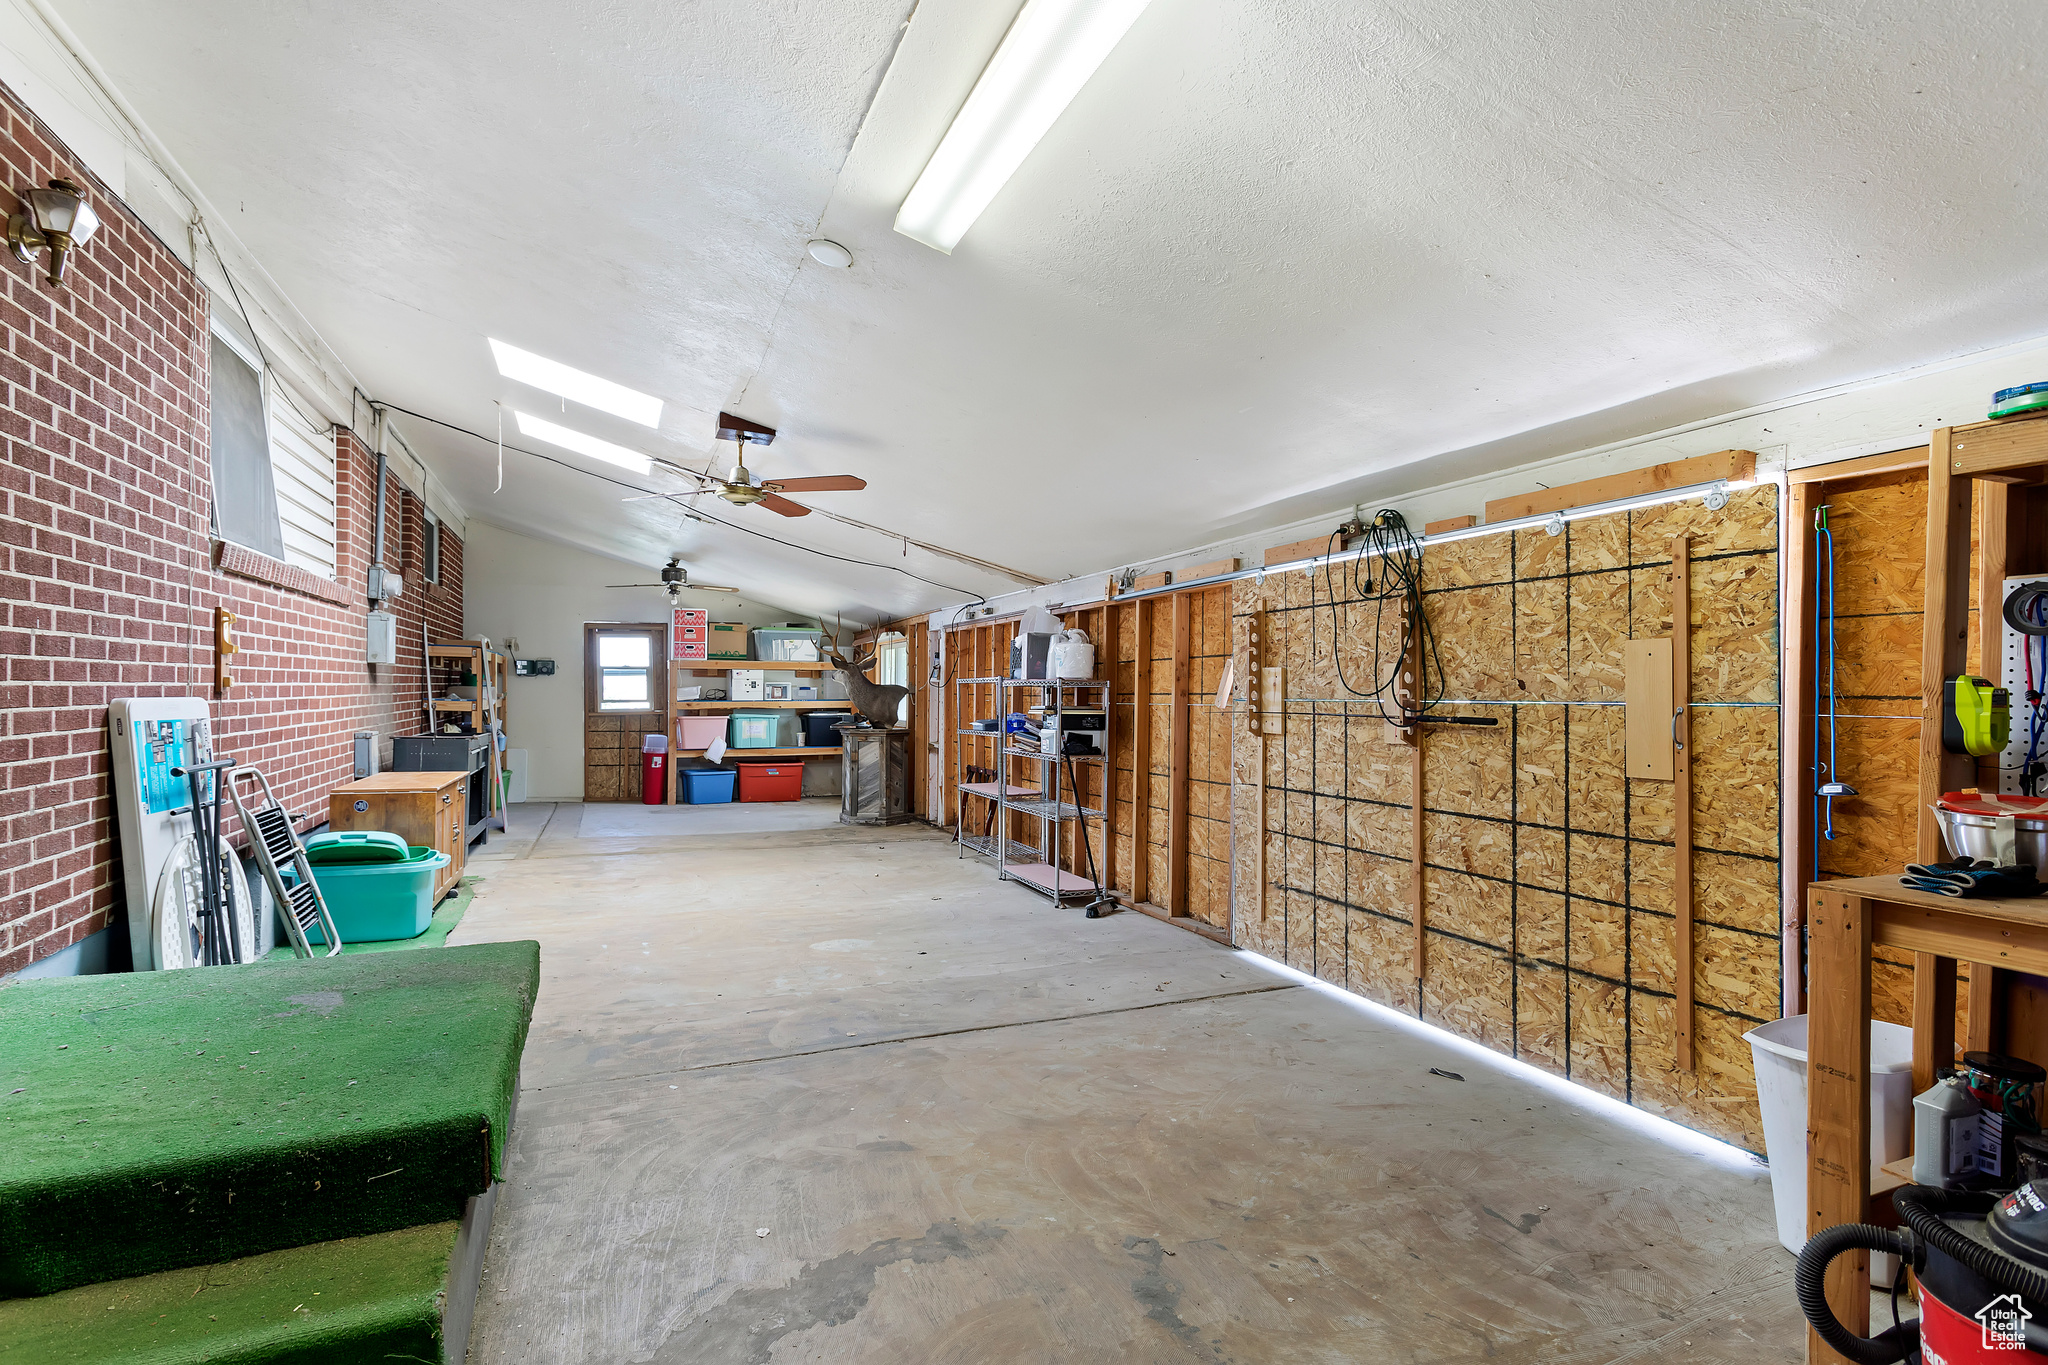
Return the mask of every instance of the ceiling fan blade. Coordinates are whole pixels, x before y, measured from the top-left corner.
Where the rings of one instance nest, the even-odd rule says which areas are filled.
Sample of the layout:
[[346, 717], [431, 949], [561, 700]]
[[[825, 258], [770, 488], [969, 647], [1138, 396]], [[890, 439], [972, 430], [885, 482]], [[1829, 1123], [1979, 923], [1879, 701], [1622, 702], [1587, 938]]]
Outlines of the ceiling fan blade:
[[605, 585], [608, 588], [661, 588], [667, 585], [657, 583], [653, 584], [627, 584]]
[[771, 490], [784, 491], [860, 491], [867, 487], [866, 481], [856, 476], [848, 475], [836, 475], [770, 480], [763, 485]]
[[759, 504], [787, 517], [796, 517], [810, 514], [811, 509], [792, 502], [770, 492], [759, 499]]
[[740, 588], [728, 586], [692, 583], [688, 586], [688, 590], [699, 591], [728, 592], [739, 592]]

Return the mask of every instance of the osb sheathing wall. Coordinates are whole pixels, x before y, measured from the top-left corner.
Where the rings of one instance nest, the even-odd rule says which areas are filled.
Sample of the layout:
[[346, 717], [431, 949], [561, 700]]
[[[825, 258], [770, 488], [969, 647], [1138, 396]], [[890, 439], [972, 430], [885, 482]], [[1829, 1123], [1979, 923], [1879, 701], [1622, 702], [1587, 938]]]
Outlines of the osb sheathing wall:
[[[1824, 810], [1811, 791], [1825, 780], [1829, 736], [1819, 719], [1826, 706], [1824, 694], [1788, 699], [1811, 717], [1810, 787], [1792, 798], [1812, 804], [1812, 866], [1802, 870], [1802, 880], [1896, 874], [1908, 859], [1916, 840], [1927, 479], [1923, 468], [1826, 483], [1813, 496], [1825, 508], [1834, 548], [1836, 729], [1833, 772], [1858, 794], [1834, 800], [1831, 840]], [[1910, 953], [1881, 946], [1873, 949], [1872, 1017], [1901, 1025], [1911, 1024], [1912, 962]], [[1805, 561], [1816, 581], [1815, 619], [1808, 627], [1819, 689], [1826, 689], [1825, 553], [1812, 524], [1788, 528], [1806, 541]], [[1973, 538], [1966, 669], [1982, 671], [1976, 609], [1978, 562]], [[1958, 1018], [1967, 1018], [1970, 964], [1960, 964]]]
[[[1264, 774], [1255, 771], [1259, 744], [1240, 719], [1232, 728], [1237, 840], [1237, 942], [1625, 1101], [1756, 1151], [1763, 1143], [1745, 1030], [1780, 1014], [1777, 489], [1738, 491], [1719, 513], [1694, 500], [1572, 522], [1562, 536], [1522, 530], [1431, 547], [1424, 555], [1425, 604], [1446, 673], [1446, 713], [1497, 718], [1497, 727], [1426, 727], [1423, 743], [1426, 963], [1419, 991], [1411, 970], [1409, 755], [1387, 743], [1373, 702], [1348, 696], [1332, 658], [1333, 628], [1353, 686], [1369, 669], [1375, 611], [1335, 577], [1295, 572], [1235, 585], [1233, 613], [1266, 612], [1268, 663], [1287, 667], [1286, 735], [1265, 740]], [[1698, 1068], [1679, 1073], [1673, 1049], [1672, 784], [1624, 776], [1623, 642], [1669, 634], [1670, 539], [1683, 532], [1691, 539], [1694, 854]], [[1265, 784], [1265, 888], [1254, 877], [1256, 781]], [[1383, 651], [1398, 648], [1397, 621], [1388, 611], [1379, 631]]]

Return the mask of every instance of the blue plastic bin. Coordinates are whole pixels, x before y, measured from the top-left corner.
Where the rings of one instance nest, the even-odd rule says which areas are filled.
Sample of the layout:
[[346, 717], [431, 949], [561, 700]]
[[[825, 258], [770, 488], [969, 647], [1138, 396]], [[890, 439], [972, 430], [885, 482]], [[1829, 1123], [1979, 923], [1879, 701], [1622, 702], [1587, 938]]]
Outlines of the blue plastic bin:
[[712, 804], [733, 803], [736, 795], [737, 772], [731, 769], [711, 767], [678, 769], [678, 775], [681, 781], [683, 802], [687, 804]]
[[[409, 939], [427, 931], [434, 907], [433, 888], [437, 872], [449, 863], [448, 854], [413, 845], [404, 861], [314, 863], [314, 876], [344, 944]], [[309, 943], [326, 942], [317, 923], [308, 930]]]

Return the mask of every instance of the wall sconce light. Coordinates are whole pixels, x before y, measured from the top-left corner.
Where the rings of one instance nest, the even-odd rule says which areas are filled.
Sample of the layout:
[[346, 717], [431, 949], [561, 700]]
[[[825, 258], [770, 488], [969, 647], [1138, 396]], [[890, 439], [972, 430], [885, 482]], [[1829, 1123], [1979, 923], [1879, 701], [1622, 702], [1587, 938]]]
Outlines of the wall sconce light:
[[39, 251], [47, 247], [51, 254], [48, 280], [52, 286], [62, 286], [68, 252], [87, 243], [99, 225], [98, 217], [85, 198], [83, 191], [67, 178], [49, 181], [49, 188], [24, 190], [18, 195], [26, 211], [11, 215], [7, 227], [7, 240], [16, 258], [25, 264], [33, 264]]

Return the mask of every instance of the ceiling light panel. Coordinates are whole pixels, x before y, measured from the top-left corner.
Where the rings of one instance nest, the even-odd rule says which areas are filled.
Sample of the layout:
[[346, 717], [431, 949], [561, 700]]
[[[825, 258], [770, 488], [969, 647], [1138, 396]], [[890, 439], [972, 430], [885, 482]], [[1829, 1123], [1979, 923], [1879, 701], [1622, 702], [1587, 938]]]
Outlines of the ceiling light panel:
[[949, 254], [1132, 25], [1150, 0], [1027, 0], [903, 204], [893, 226], [896, 231]]
[[514, 412], [520, 431], [527, 436], [630, 470], [641, 475], [649, 473], [653, 461], [648, 456], [600, 439], [521, 412]]
[[662, 400], [494, 339], [488, 339], [500, 373], [506, 377], [651, 428], [659, 426]]

